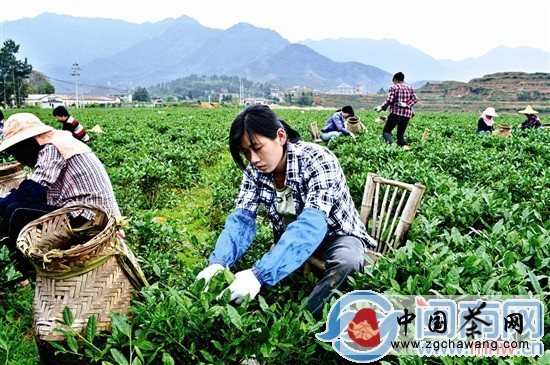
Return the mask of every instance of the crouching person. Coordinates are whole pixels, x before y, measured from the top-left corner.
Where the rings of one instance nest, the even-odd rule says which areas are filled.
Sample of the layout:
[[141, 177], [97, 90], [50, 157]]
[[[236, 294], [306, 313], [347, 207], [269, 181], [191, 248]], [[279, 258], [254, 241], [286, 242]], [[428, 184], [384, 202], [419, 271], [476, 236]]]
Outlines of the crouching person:
[[[275, 244], [249, 269], [235, 273], [236, 279], [227, 288], [231, 293], [231, 300], [239, 305], [248, 294], [252, 299], [258, 294], [262, 286], [273, 286], [303, 265], [312, 254], [326, 261], [326, 269], [308, 297], [307, 308], [317, 320], [321, 319], [324, 305], [333, 295], [333, 289], [341, 290], [347, 283], [348, 276], [363, 269], [363, 250], [370, 240], [351, 198], [344, 174], [335, 155], [328, 149], [319, 145], [300, 141], [300, 135], [284, 121], [279, 119], [271, 109], [264, 105], [253, 105], [241, 111], [231, 125], [229, 146], [234, 162], [243, 169], [243, 177], [235, 211], [228, 216], [225, 225], [209, 258], [209, 265], [198, 274], [197, 279], [204, 279], [208, 282], [216, 273], [227, 267], [231, 268], [242, 257], [253, 242], [256, 232], [256, 216], [259, 205], [263, 205], [273, 228]], [[242, 156], [249, 162], [246, 166]]]
[[[1, 234], [4, 238], [2, 242], [6, 245], [10, 252], [16, 269], [23, 275], [20, 282], [25, 283], [28, 278], [34, 278], [35, 272], [32, 263], [17, 249], [16, 244], [19, 233], [25, 225], [38, 218], [59, 208], [77, 204], [94, 204], [101, 205], [111, 210], [114, 215], [120, 214], [111, 183], [104, 166], [87, 145], [74, 138], [70, 132], [57, 130], [41, 122], [38, 117], [30, 113], [16, 113], [8, 118], [4, 127], [4, 137], [0, 145], [0, 151], [6, 151], [22, 164], [33, 170], [21, 183], [17, 189], [13, 189], [7, 196], [0, 200], [0, 216], [2, 217]], [[91, 218], [85, 215], [94, 213], [83, 211], [80, 216], [78, 210], [71, 214], [72, 228], [81, 226]]]

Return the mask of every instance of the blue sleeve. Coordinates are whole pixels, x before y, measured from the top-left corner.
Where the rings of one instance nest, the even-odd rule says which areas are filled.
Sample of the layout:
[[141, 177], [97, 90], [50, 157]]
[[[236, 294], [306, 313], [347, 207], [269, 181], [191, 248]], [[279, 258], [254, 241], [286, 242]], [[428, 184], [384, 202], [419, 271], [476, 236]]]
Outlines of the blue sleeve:
[[350, 133], [345, 127], [345, 120], [342, 115], [343, 114], [339, 114], [335, 121], [336, 126], [338, 131], [344, 134], [345, 135], [351, 135], [351, 131]]
[[232, 267], [239, 258], [244, 254], [251, 244], [256, 234], [256, 226], [255, 213], [244, 209], [236, 209], [236, 211], [227, 217], [224, 228], [217, 240], [215, 247], [209, 258], [209, 264], [220, 264], [225, 267], [226, 266]]
[[319, 210], [312, 208], [305, 208], [295, 221], [289, 224], [287, 228], [276, 245], [259, 260], [254, 264], [252, 269], [255, 275], [262, 285], [267, 285], [272, 286], [296, 270], [310, 257], [320, 244], [326, 235], [327, 229], [326, 217], [324, 213]]

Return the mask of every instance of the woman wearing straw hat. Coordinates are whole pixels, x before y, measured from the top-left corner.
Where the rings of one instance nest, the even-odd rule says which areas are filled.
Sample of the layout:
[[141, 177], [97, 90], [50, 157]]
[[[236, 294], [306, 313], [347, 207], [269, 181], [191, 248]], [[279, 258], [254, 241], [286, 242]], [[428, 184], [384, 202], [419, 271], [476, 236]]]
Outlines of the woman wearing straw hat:
[[477, 127], [477, 133], [491, 133], [493, 130], [493, 124], [494, 122], [493, 117], [497, 117], [498, 115], [493, 107], [487, 107], [478, 120]]
[[519, 126], [522, 130], [532, 128], [537, 128], [541, 127], [542, 124], [540, 120], [536, 115], [538, 112], [533, 109], [529, 104], [525, 109], [518, 111], [518, 113], [524, 114], [527, 119]]
[[[19, 233], [25, 225], [38, 218], [59, 208], [76, 204], [97, 204], [107, 208], [115, 215], [120, 215], [110, 180], [103, 165], [88, 146], [74, 138], [70, 132], [58, 130], [41, 122], [38, 117], [30, 113], [16, 113], [8, 118], [4, 127], [4, 137], [0, 145], [0, 151], [6, 151], [22, 164], [34, 169], [20, 185], [0, 201], [0, 215], [2, 219], [1, 234], [4, 238], [3, 242], [11, 252], [16, 269], [23, 274], [22, 282], [27, 278], [34, 276], [34, 267], [15, 246]], [[76, 211], [71, 214], [71, 226], [78, 227], [88, 221], [90, 212]]]

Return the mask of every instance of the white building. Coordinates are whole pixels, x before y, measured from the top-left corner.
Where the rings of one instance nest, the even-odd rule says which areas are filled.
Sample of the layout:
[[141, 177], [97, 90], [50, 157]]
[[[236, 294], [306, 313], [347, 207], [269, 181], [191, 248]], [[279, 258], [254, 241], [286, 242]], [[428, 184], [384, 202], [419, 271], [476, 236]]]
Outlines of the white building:
[[75, 95], [61, 94], [29, 94], [25, 101], [25, 106], [32, 106], [42, 108], [54, 108], [58, 106], [73, 107], [83, 107], [93, 105], [104, 107], [109, 106], [119, 106], [121, 102], [119, 97], [83, 95], [76, 100]]

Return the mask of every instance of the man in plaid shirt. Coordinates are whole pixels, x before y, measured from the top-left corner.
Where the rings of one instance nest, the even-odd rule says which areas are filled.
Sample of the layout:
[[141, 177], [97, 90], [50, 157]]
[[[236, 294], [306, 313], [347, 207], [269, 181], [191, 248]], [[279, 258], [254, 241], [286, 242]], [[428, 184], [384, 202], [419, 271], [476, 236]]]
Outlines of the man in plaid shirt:
[[[72, 137], [70, 132], [57, 130], [44, 124], [32, 113], [16, 113], [7, 120], [4, 127], [4, 137], [0, 145], [0, 152], [5, 150], [21, 163], [34, 170], [21, 183], [17, 189], [13, 189], [8, 195], [0, 200], [0, 216], [2, 220], [1, 235], [6, 238], [3, 242], [11, 252], [16, 269], [28, 278], [34, 276], [34, 268], [15, 246], [19, 233], [26, 224], [42, 216], [59, 208], [79, 204], [92, 204], [104, 206], [116, 216], [120, 214], [111, 183], [104, 166], [88, 146]], [[93, 217], [93, 213], [86, 211], [73, 211], [70, 218], [72, 227], [76, 229]]]
[[[263, 285], [273, 286], [303, 265], [312, 254], [326, 262], [326, 269], [308, 299], [307, 308], [317, 320], [321, 318], [324, 305], [332, 297], [334, 289], [340, 289], [346, 284], [348, 276], [362, 269], [364, 247], [377, 245], [368, 235], [351, 198], [344, 174], [335, 155], [325, 147], [300, 141], [300, 135], [285, 122], [279, 119], [267, 105], [254, 105], [241, 112], [234, 121], [230, 133], [230, 149], [234, 160], [243, 170], [243, 178], [234, 213], [228, 216], [225, 226], [209, 259], [209, 265], [198, 274], [197, 279], [205, 279], [207, 283], [216, 273], [227, 267], [233, 267], [251, 245], [256, 234], [256, 217], [259, 206], [263, 206], [272, 225], [275, 244], [250, 269], [237, 272], [235, 281], [227, 288], [231, 293], [231, 299], [238, 304], [248, 295], [253, 299]], [[242, 154], [249, 163], [245, 165]]]
[[390, 106], [390, 112], [383, 130], [383, 138], [391, 145], [394, 141], [392, 134], [393, 129], [397, 126], [397, 144], [401, 147], [409, 149], [405, 142], [404, 135], [410, 119], [414, 116], [413, 106], [415, 105], [418, 99], [412, 87], [404, 83], [405, 76], [402, 72], [398, 72], [393, 77], [393, 84], [390, 88], [385, 102], [381, 105], [376, 107], [376, 112], [384, 111]]

